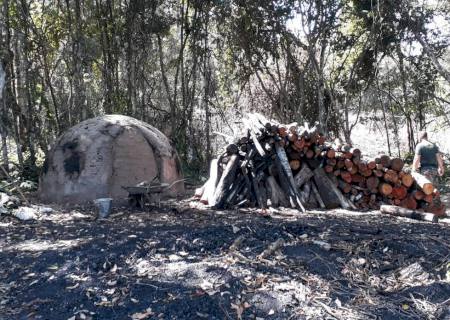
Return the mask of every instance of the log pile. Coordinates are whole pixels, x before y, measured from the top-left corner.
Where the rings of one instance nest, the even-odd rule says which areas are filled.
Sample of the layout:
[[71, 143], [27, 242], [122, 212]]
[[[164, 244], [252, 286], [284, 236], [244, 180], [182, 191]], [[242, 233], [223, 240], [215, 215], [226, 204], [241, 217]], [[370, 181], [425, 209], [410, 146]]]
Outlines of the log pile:
[[429, 212], [441, 216], [445, 211], [445, 207], [441, 204], [438, 193], [431, 182], [422, 175], [405, 171], [403, 159], [383, 155], [374, 159], [364, 159], [360, 150], [349, 146], [328, 142], [316, 127], [301, 126], [296, 123], [285, 125], [268, 121], [260, 114], [249, 114], [243, 121], [246, 131], [245, 135], [227, 146], [225, 152], [211, 162], [210, 175], [209, 179], [203, 187], [196, 190], [196, 197], [202, 202], [218, 209], [248, 206], [264, 208], [271, 207], [292, 207], [303, 211], [307, 208], [338, 208], [365, 210], [379, 209], [381, 205], [393, 205], [417, 211]]

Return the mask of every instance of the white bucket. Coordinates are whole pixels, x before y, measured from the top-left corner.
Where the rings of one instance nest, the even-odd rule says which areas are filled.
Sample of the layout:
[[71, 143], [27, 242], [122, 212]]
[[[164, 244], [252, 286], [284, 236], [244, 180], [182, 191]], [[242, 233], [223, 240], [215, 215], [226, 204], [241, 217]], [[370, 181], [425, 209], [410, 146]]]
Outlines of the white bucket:
[[111, 198], [101, 198], [94, 200], [94, 204], [97, 206], [99, 214], [99, 217], [104, 218], [108, 217], [110, 213], [111, 205], [113, 199]]

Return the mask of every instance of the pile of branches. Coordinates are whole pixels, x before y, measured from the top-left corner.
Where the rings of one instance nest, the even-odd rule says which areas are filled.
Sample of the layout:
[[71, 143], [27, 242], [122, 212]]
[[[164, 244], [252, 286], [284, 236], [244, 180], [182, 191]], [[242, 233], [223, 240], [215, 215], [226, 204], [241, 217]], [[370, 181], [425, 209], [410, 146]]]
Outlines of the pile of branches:
[[363, 159], [361, 151], [348, 145], [328, 142], [315, 125], [312, 129], [307, 124], [300, 126], [296, 123], [285, 125], [270, 121], [258, 114], [249, 114], [243, 120], [246, 134], [227, 146], [225, 152], [211, 162], [209, 179], [204, 186], [196, 190], [196, 197], [202, 202], [218, 209], [244, 207], [292, 207], [304, 211], [308, 208], [337, 208], [366, 210], [371, 209], [379, 209], [381, 205], [393, 205], [409, 209], [441, 215], [445, 212], [445, 208], [440, 201], [439, 194], [429, 180], [424, 176], [404, 170], [404, 160], [383, 155], [374, 159]]

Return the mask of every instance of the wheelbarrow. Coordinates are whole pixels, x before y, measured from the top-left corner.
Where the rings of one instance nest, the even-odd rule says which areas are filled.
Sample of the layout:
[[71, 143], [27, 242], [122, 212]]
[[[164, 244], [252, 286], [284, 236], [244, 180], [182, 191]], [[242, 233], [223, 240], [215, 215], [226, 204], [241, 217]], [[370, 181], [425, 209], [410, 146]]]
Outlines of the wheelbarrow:
[[135, 207], [143, 209], [147, 202], [156, 202], [160, 205], [161, 194], [171, 188], [176, 184], [181, 182], [186, 179], [183, 179], [172, 182], [171, 184], [167, 183], [154, 183], [156, 182], [148, 183], [140, 183], [135, 186], [122, 186], [128, 193], [128, 202], [131, 207]]

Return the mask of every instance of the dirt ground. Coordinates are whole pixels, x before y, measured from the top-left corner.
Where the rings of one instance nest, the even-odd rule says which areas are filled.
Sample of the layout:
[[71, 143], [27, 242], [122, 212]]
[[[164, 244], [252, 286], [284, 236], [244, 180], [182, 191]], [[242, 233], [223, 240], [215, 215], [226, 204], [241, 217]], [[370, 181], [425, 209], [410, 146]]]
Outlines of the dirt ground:
[[91, 208], [59, 209], [32, 222], [21, 222], [11, 217], [0, 217], [0, 319], [263, 319], [450, 319], [450, 226], [384, 216], [377, 212], [359, 213], [342, 211], [315, 211], [303, 214], [288, 210], [273, 212], [267, 216], [255, 211], [213, 211], [187, 201], [163, 203], [161, 208], [149, 208], [144, 211], [130, 211], [125, 208], [115, 208], [109, 219], [96, 219]]

